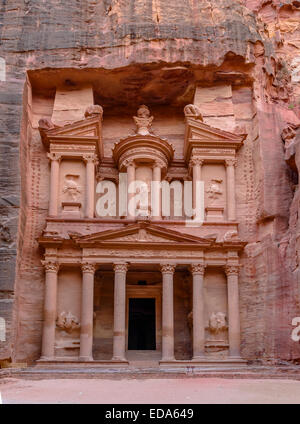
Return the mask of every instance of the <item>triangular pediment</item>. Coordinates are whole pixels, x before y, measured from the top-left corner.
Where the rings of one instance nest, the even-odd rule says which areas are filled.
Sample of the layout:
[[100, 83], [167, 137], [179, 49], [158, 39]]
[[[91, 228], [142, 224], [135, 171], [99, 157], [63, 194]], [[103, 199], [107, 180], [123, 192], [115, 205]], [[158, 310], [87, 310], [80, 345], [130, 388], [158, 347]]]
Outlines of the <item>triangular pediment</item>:
[[73, 144], [77, 142], [83, 143], [85, 142], [89, 143], [92, 142], [97, 144], [98, 149], [102, 154], [101, 129], [101, 123], [102, 121], [100, 115], [89, 117], [84, 119], [67, 124], [63, 126], [56, 126], [52, 124], [53, 126], [49, 128], [43, 128], [39, 127], [39, 129], [43, 143], [48, 150], [50, 143], [60, 142]]
[[210, 126], [197, 119], [189, 118], [186, 122], [186, 140], [204, 141], [221, 142], [235, 143], [242, 144], [243, 140], [246, 138], [246, 134], [237, 134], [216, 128]]
[[70, 236], [76, 244], [83, 245], [111, 244], [111, 243], [120, 245], [137, 244], [141, 245], [146, 244], [158, 244], [173, 245], [177, 246], [187, 244], [185, 245], [203, 245], [207, 246], [216, 240], [213, 239], [196, 237], [192, 235], [182, 233], [163, 227], [154, 224], [141, 222], [143, 223], [132, 224], [120, 229], [110, 230], [83, 236], [71, 235]]

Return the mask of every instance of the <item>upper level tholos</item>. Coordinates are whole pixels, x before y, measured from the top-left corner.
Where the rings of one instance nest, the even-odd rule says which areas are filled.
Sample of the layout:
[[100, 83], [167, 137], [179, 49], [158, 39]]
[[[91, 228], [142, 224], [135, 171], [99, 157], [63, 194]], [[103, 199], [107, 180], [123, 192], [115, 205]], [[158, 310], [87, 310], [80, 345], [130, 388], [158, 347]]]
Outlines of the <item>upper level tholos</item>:
[[[162, 119], [158, 117], [159, 123], [153, 131], [153, 123], [155, 119], [147, 106], [141, 105], [133, 118], [134, 130], [129, 135], [127, 128], [109, 150], [105, 146], [103, 108], [99, 105], [89, 105], [81, 119], [64, 119], [63, 113], [53, 112], [52, 119], [39, 119], [39, 129], [43, 143], [47, 150], [50, 161], [50, 174], [49, 221], [66, 222], [76, 220], [80, 222], [104, 222], [125, 223], [140, 218], [177, 225], [183, 222], [204, 221], [204, 225], [214, 228], [227, 226], [229, 230], [237, 230], [235, 176], [235, 167], [237, 163], [237, 152], [247, 135], [214, 128], [203, 121], [199, 108], [194, 104], [185, 105], [182, 115], [182, 124], [184, 128], [182, 139], [175, 142], [171, 124], [167, 133]], [[181, 149], [181, 157], [175, 153], [177, 148]], [[115, 125], [119, 125], [119, 133], [122, 126], [116, 119]], [[164, 134], [160, 135], [160, 124]]]

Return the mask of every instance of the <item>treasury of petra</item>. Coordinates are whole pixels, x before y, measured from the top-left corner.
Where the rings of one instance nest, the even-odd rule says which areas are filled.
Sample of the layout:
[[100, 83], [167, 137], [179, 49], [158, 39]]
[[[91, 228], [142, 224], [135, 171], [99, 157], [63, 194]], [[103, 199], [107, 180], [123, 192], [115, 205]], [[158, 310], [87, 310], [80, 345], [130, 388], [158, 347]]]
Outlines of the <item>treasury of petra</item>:
[[74, 0], [33, 4], [29, 1], [13, 0], [17, 11], [4, 5], [1, 54], [5, 61], [5, 76], [0, 83], [1, 178], [0, 323], [0, 363], [21, 363], [41, 367], [91, 366], [113, 368], [134, 366], [142, 361], [162, 369], [192, 367], [246, 368], [253, 364], [297, 363], [300, 357], [297, 327], [300, 323], [300, 192], [297, 184], [300, 161], [300, 1], [255, 0], [183, 1], [179, 8], [176, 0], [86, 1], [85, 10]]

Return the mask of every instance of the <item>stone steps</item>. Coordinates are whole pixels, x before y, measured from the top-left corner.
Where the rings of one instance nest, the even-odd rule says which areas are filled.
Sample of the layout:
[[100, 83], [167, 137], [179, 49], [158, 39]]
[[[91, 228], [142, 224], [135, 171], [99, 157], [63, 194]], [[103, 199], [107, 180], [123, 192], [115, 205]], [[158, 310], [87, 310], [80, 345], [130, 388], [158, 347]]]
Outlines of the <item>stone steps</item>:
[[31, 366], [23, 369], [8, 368], [0, 370], [0, 385], [1, 383], [1, 378], [22, 378], [31, 380], [54, 379], [71, 379], [75, 378], [86, 379], [134, 379], [157, 378], [180, 378], [184, 377], [199, 378], [206, 378], [211, 377], [237, 379], [267, 379], [287, 379], [300, 380], [300, 368], [296, 366], [271, 367], [263, 366], [259, 367], [255, 366], [226, 368], [220, 367], [210, 367], [160, 368], [157, 366], [145, 366], [141, 363], [138, 369], [135, 363], [133, 369], [130, 364], [128, 368], [99, 368], [88, 365], [84, 366], [60, 368], [54, 365], [42, 367]]

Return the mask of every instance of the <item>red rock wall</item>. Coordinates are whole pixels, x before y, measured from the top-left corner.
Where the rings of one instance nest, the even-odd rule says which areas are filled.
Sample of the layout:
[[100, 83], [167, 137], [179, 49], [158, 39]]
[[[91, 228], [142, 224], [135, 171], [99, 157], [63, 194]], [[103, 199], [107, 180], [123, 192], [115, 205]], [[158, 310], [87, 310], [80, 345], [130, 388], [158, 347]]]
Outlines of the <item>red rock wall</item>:
[[[0, 358], [12, 356], [14, 360], [33, 360], [39, 357], [43, 298], [42, 272], [36, 240], [42, 230], [47, 208], [47, 162], [43, 155], [37, 131], [33, 128], [33, 105], [31, 99], [31, 87], [26, 84], [26, 71], [37, 88], [45, 85], [42, 71], [34, 74], [37, 70], [53, 69], [52, 75], [53, 87], [61, 69], [70, 78], [83, 72], [121, 70], [130, 65], [137, 78], [125, 92], [133, 97], [142, 71], [146, 73], [150, 66], [159, 70], [167, 66], [184, 66], [189, 70], [177, 80], [187, 81], [178, 94], [179, 103], [188, 103], [197, 84], [201, 86], [224, 84], [232, 84], [232, 101], [236, 123], [246, 126], [248, 137], [239, 158], [241, 165], [237, 172], [240, 229], [243, 239], [250, 242], [243, 256], [243, 268], [241, 282], [242, 340], [243, 356], [254, 359], [291, 359], [299, 357], [299, 345], [291, 340], [291, 317], [299, 315], [298, 263], [296, 259], [297, 200], [294, 196], [290, 171], [284, 160], [284, 151], [280, 135], [287, 122], [298, 122], [300, 93], [296, 59], [299, 46], [299, 6], [297, 1], [229, 0], [200, 1], [183, 0], [179, 6], [176, 0], [85, 1], [67, 0], [63, 2], [13, 0], [2, 4], [0, 15], [0, 56], [6, 59], [6, 82], [0, 82], [0, 128], [1, 136], [0, 151], [1, 232], [0, 315], [6, 318], [8, 327], [7, 342], [0, 342]], [[51, 110], [51, 87], [47, 87], [48, 109]], [[153, 94], [150, 88], [143, 96], [151, 100]], [[44, 93], [36, 93], [36, 97], [43, 98]], [[126, 89], [126, 77], [123, 82]]]

